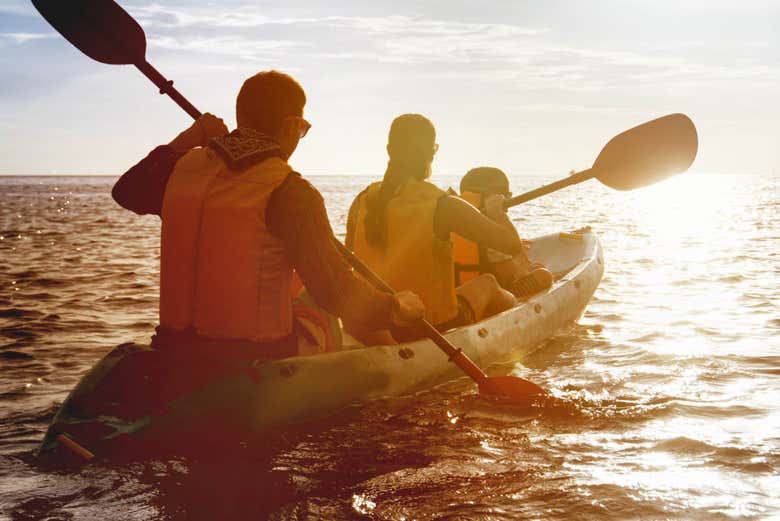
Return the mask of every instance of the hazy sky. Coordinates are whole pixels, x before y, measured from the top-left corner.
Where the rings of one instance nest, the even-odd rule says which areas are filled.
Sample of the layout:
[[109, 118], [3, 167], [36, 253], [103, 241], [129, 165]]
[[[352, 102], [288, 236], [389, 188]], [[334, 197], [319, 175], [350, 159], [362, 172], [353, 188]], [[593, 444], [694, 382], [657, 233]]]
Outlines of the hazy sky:
[[[431, 117], [437, 128], [440, 149], [434, 171], [456, 174], [478, 165], [496, 165], [515, 175], [561, 173], [588, 167], [610, 136], [639, 123], [670, 112], [687, 112], [698, 126], [701, 146], [694, 170], [702, 172], [780, 173], [780, 1], [663, 0], [543, 1], [463, 1], [451, 0], [370, 2], [365, 0], [261, 2], [119, 1], [145, 28], [149, 42], [147, 58], [201, 110], [221, 114], [232, 128], [234, 99], [242, 79], [262, 69], [277, 68], [297, 77], [309, 94], [305, 115], [314, 125], [291, 162], [301, 173], [380, 173], [384, 170], [386, 133], [394, 115], [416, 111]], [[91, 61], [53, 31], [27, 1], [0, 0], [0, 174], [75, 173], [120, 173], [190, 123], [188, 116], [131, 66], [117, 67]]]

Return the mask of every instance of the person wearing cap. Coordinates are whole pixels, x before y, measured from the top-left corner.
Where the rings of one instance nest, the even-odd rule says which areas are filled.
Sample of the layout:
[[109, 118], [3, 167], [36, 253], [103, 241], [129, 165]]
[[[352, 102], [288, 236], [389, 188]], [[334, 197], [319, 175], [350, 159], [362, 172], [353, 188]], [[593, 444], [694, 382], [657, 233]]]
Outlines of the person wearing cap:
[[[492, 273], [501, 285], [513, 293], [518, 299], [525, 299], [552, 286], [553, 279], [552, 273], [540, 263], [532, 263], [529, 258], [525, 249], [511, 255], [486, 247], [482, 247], [479, 243], [457, 234], [452, 235], [456, 285], [464, 284], [485, 273]], [[485, 200], [498, 194], [507, 199], [512, 197], [508, 178], [502, 170], [492, 167], [477, 167], [468, 171], [460, 181], [460, 197], [485, 214]]]

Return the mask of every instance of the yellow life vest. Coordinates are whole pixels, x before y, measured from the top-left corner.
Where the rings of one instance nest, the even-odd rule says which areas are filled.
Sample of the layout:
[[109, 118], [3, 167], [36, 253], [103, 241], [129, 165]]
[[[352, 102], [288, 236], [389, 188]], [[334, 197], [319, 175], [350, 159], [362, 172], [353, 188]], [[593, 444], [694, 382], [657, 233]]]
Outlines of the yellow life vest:
[[273, 157], [240, 172], [230, 170], [214, 151], [208, 148], [195, 148], [178, 161], [168, 182], [163, 200], [162, 219], [160, 300], [160, 325], [177, 331], [191, 327], [201, 336], [218, 339], [236, 339], [260, 342], [279, 340], [292, 332], [291, 278], [292, 269], [282, 243], [268, 231], [265, 220], [266, 207], [272, 193], [293, 170], [283, 159]]
[[374, 247], [366, 241], [365, 219], [367, 211], [367, 202], [378, 195], [382, 183], [373, 183], [358, 196], [355, 202], [357, 208], [354, 235], [354, 253], [397, 291], [410, 290], [419, 295], [425, 306], [425, 318], [433, 324], [439, 324], [454, 319], [459, 311], [453, 276], [452, 244], [437, 237], [434, 230], [434, 216], [439, 199], [447, 193], [428, 182], [408, 179], [386, 206], [385, 217], [387, 234], [385, 247]]
[[[453, 233], [452, 235], [455, 283], [458, 286], [475, 278], [482, 273], [489, 271], [483, 261], [483, 258], [478, 244]], [[482, 194], [476, 192], [466, 191], [459, 196], [463, 199], [470, 203], [478, 209], [481, 209], [482, 201]]]

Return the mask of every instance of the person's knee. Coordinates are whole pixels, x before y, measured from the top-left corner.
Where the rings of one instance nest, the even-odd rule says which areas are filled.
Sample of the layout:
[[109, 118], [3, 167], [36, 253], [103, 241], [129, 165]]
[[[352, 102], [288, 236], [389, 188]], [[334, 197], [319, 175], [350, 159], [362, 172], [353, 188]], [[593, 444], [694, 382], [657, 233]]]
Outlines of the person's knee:
[[491, 273], [482, 273], [477, 279], [483, 287], [488, 288], [495, 288], [500, 287], [497, 278]]
[[516, 301], [514, 295], [502, 288], [496, 278], [493, 274], [488, 273], [480, 275], [479, 279], [481, 288], [485, 295], [489, 295], [486, 305], [482, 308], [482, 313], [478, 313], [480, 319], [505, 310], [510, 308], [515, 305]]
[[486, 273], [481, 275], [484, 289], [490, 291], [491, 294], [495, 295], [503, 300], [507, 300], [507, 294], [511, 295], [511, 293], [507, 292], [501, 285], [495, 275], [490, 273]]

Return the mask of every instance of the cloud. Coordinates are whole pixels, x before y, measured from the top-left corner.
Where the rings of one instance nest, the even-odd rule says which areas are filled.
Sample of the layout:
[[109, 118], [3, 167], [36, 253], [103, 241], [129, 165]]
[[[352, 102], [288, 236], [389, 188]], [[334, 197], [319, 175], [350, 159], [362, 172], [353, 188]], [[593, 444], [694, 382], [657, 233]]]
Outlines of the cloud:
[[654, 85], [669, 85], [673, 82], [690, 87], [722, 82], [772, 82], [780, 78], [780, 66], [756, 66], [747, 59], [735, 59], [729, 66], [698, 62], [690, 50], [701, 47], [701, 42], [694, 40], [631, 51], [616, 49], [566, 45], [558, 42], [550, 29], [543, 27], [525, 27], [511, 24], [445, 20], [405, 15], [375, 16], [275, 16], [252, 5], [232, 9], [195, 7], [184, 9], [151, 5], [130, 8], [143, 26], [154, 30], [150, 45], [165, 49], [231, 56], [242, 60], [295, 61], [303, 53], [310, 59], [360, 63], [361, 67], [384, 64], [396, 67], [416, 67], [416, 74], [437, 74], [445, 67], [453, 77], [479, 76], [485, 81], [511, 82], [517, 86], [531, 89], [590, 90], [611, 90], [623, 88], [650, 88]]
[[226, 55], [248, 60], [256, 60], [260, 58], [278, 55], [282, 51], [301, 46], [298, 42], [279, 40], [252, 40], [244, 38], [231, 36], [202, 37], [198, 38], [185, 37], [160, 36], [162, 37], [149, 37], [148, 42], [149, 46], [165, 49]]
[[6, 14], [24, 16], [37, 16], [38, 14], [36, 10], [29, 2], [22, 0], [5, 0], [0, 7], [0, 14]]
[[23, 44], [32, 41], [51, 38], [57, 36], [57, 34], [53, 32], [47, 33], [37, 33], [15, 32], [9, 33], [0, 33], [0, 39], [9, 40], [16, 44]]
[[269, 23], [270, 19], [266, 16], [243, 10], [228, 12], [215, 12], [201, 9], [179, 10], [166, 7], [156, 4], [145, 6], [127, 7], [127, 9], [143, 27], [158, 28], [181, 28], [202, 25], [217, 27], [255, 27]]
[[418, 17], [395, 15], [376, 17], [346, 16], [296, 17], [272, 17], [258, 13], [255, 9], [248, 7], [233, 11], [222, 11], [216, 12], [197, 8], [186, 10], [175, 9], [154, 4], [147, 6], [127, 8], [143, 26], [168, 29], [201, 26], [216, 28], [253, 28], [272, 25], [311, 25], [347, 29], [371, 33], [387, 35], [414, 34], [418, 35], [465, 36], [489, 32], [502, 34], [506, 36], [527, 36], [539, 34], [547, 30], [522, 28], [514, 25], [477, 23], [450, 21], [428, 20]]

